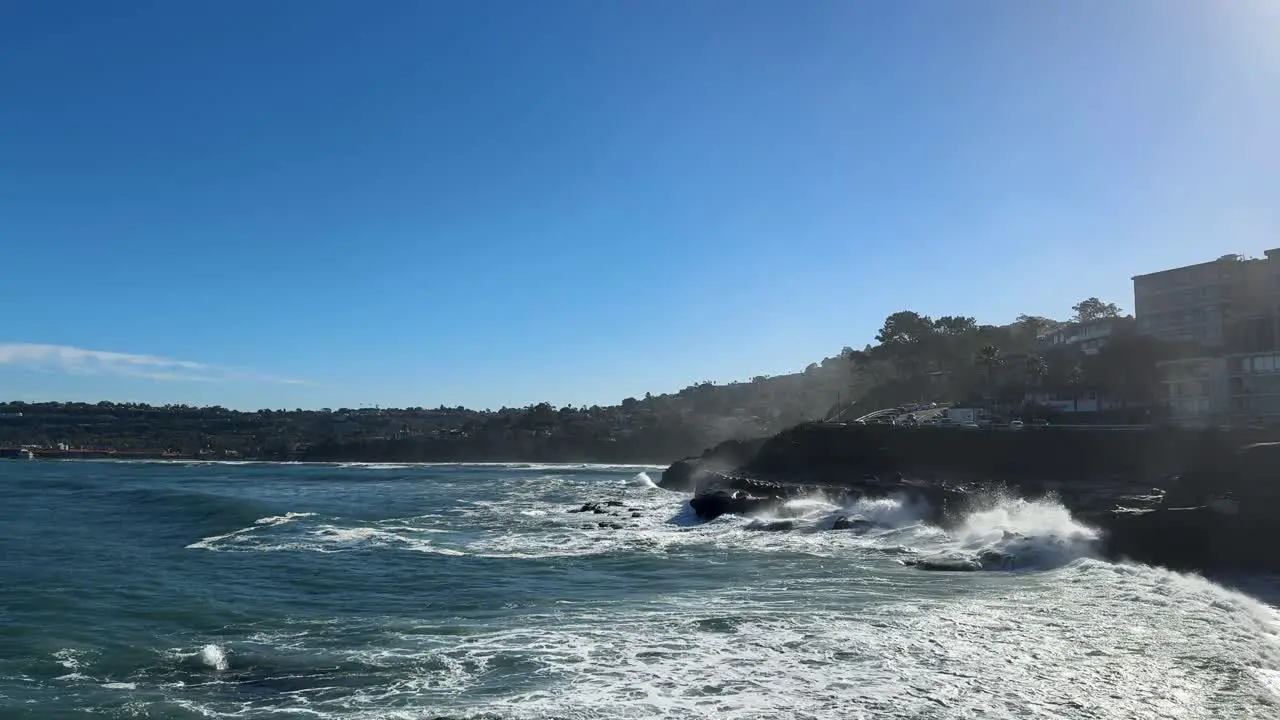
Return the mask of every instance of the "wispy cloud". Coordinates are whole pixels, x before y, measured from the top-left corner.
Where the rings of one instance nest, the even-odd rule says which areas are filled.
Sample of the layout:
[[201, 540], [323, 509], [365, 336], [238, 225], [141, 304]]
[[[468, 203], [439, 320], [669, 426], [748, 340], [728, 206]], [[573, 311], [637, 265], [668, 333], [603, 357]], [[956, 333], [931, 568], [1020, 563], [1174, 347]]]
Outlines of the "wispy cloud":
[[13, 343], [0, 343], [0, 366], [19, 366], [42, 371], [81, 375], [107, 375], [144, 378], [161, 381], [196, 382], [251, 381], [290, 384], [310, 384], [305, 381], [271, 376], [245, 369], [155, 356], [85, 349], [70, 346], [17, 342]]

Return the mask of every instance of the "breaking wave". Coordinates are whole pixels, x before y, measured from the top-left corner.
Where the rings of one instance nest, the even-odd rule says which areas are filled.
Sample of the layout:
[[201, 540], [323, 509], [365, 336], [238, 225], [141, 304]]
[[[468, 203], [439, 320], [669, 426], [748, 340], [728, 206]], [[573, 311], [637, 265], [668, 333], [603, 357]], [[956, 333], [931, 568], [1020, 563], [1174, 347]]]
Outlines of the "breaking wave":
[[[573, 482], [557, 475], [541, 475], [538, 486], [514, 488], [505, 498], [472, 500], [416, 516], [358, 520], [298, 511], [258, 518], [241, 527], [188, 543], [186, 548], [228, 552], [361, 552], [395, 549], [440, 555], [498, 558], [555, 558], [637, 551], [666, 552], [678, 547], [710, 545], [764, 552], [799, 552], [822, 557], [849, 553], [891, 555], [908, 564], [931, 570], [990, 570], [1049, 569], [1096, 554], [1098, 531], [1078, 523], [1065, 508], [1051, 499], [1029, 500], [1013, 497], [994, 497], [947, 529], [928, 524], [929, 507], [898, 497], [865, 498], [842, 507], [821, 497], [790, 499], [778, 515], [745, 518], [725, 516], [707, 524], [698, 520], [680, 494], [650, 491], [656, 487], [645, 472], [627, 478], [615, 500], [597, 485], [593, 493], [614, 503], [580, 509], [580, 493], [569, 503], [550, 500], [546, 489]], [[839, 519], [855, 531], [832, 530]]]
[[629, 482], [632, 486], [650, 489], [657, 489], [658, 485], [654, 482], [646, 472], [642, 471], [632, 477]]

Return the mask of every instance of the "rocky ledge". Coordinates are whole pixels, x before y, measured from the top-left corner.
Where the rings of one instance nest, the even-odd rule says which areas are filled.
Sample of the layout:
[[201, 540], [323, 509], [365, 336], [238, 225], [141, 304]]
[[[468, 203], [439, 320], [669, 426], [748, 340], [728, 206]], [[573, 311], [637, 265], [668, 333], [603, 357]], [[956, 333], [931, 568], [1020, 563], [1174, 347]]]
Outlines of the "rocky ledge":
[[1280, 444], [1275, 433], [1259, 431], [1197, 431], [1169, 428], [1129, 430], [1062, 428], [1041, 428], [1018, 431], [816, 424], [800, 425], [772, 438], [724, 443], [698, 457], [675, 462], [662, 475], [660, 487], [695, 494], [690, 503], [697, 516], [707, 520], [726, 514], [771, 516], [774, 530], [785, 529], [788, 500], [817, 494], [844, 506], [862, 497], [898, 496], [928, 504], [934, 523], [945, 526], [997, 492], [1034, 498], [1052, 494], [1076, 517], [1102, 530], [1104, 554], [1177, 569], [1207, 572], [1232, 569], [1280, 572], [1280, 555], [1269, 551], [1280, 539]]

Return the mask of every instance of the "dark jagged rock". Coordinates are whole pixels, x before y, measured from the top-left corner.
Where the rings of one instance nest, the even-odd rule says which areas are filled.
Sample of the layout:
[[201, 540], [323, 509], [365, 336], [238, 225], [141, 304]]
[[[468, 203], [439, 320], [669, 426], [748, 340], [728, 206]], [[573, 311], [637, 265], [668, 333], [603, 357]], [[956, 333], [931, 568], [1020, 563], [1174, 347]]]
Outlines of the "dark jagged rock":
[[662, 488], [684, 492], [694, 492], [704, 486], [720, 472], [745, 466], [769, 440], [763, 438], [751, 440], [735, 440], [724, 442], [707, 451], [700, 457], [677, 461], [665, 470], [657, 484]]
[[1105, 525], [1106, 533], [1104, 540], [1105, 554], [1114, 559], [1129, 560], [1186, 571], [1250, 570], [1280, 572], [1280, 561], [1275, 552], [1277, 529], [1274, 515], [1233, 513], [1205, 506], [1185, 508], [1163, 508], [1142, 512], [1116, 512]]
[[698, 457], [677, 461], [663, 473], [660, 486], [689, 493], [724, 485], [726, 479], [746, 477], [816, 485], [846, 485], [853, 478], [894, 478], [896, 474], [915, 479], [945, 479], [953, 483], [1004, 482], [1029, 493], [1096, 483], [1146, 489], [1174, 474], [1214, 464], [1206, 459], [1222, 459], [1236, 447], [1267, 438], [1266, 434], [1250, 431], [1223, 433], [1160, 428], [1132, 431], [1052, 427], [1017, 431], [985, 430], [965, 432], [943, 427], [906, 428], [877, 425], [814, 423], [801, 425], [764, 440], [724, 443]]
[[607, 500], [604, 504], [610, 507], [623, 507], [626, 505], [622, 501], [614, 500]]
[[1163, 500], [1152, 509], [1109, 512], [1098, 519], [1105, 531], [1104, 548], [1109, 557], [1160, 565], [1179, 570], [1207, 571], [1230, 570], [1280, 572], [1280, 557], [1274, 551], [1280, 536], [1280, 443], [1255, 443], [1244, 446], [1211, 464], [1206, 463], [1176, 478]]
[[698, 495], [690, 500], [690, 505], [699, 519], [712, 520], [722, 515], [729, 514], [748, 516], [779, 510], [782, 499], [776, 496], [760, 496], [752, 495], [742, 490], [726, 490], [714, 491]]

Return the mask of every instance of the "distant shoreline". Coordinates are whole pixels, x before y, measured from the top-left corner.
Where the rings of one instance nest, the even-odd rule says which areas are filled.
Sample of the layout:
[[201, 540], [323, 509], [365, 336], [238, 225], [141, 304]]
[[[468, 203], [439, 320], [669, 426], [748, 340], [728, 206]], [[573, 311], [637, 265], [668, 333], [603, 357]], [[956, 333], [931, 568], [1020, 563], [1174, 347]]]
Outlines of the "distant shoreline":
[[[386, 466], [454, 466], [458, 465], [504, 467], [518, 466], [539, 467], [553, 467], [595, 466], [652, 470], [662, 470], [670, 465], [670, 460], [652, 461], [611, 461], [572, 459], [564, 460], [431, 460], [413, 461], [308, 459], [201, 457], [186, 455], [151, 453], [114, 453], [107, 451], [86, 451], [73, 454], [62, 452], [50, 454], [37, 454], [28, 461], [84, 462], [127, 462], [236, 464], [275, 464], [365, 466], [371, 467]], [[0, 448], [0, 459], [24, 460], [9, 453], [13, 448]]]

